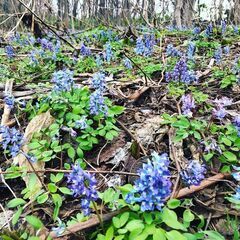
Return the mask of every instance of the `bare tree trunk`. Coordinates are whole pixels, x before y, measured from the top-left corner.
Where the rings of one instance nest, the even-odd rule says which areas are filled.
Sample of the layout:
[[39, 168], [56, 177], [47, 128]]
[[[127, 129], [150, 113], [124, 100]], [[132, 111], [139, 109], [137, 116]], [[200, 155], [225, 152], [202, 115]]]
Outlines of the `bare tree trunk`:
[[183, 5], [182, 14], [182, 24], [183, 26], [187, 26], [188, 27], [192, 25], [192, 22], [194, 14], [194, 6], [196, 2], [196, 0], [186, 0]]
[[240, 0], [234, 0], [234, 8], [233, 12], [234, 18], [234, 23], [236, 24], [240, 24]]
[[181, 28], [182, 26], [181, 11], [183, 7], [183, 0], [175, 0], [174, 8], [174, 12], [173, 25], [177, 26], [177, 27]]

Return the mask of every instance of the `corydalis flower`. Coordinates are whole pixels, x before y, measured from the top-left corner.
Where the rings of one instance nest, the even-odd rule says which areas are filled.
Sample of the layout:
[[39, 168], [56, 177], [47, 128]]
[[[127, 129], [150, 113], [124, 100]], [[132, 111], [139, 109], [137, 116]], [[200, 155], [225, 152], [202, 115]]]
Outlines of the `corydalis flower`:
[[111, 59], [112, 61], [113, 55], [113, 54], [111, 46], [109, 42], [105, 45], [105, 58], [108, 63], [110, 63]]
[[220, 47], [215, 51], [214, 55], [214, 59], [215, 59], [217, 64], [220, 64], [222, 57], [222, 48]]
[[195, 109], [196, 105], [195, 107], [195, 103], [194, 99], [191, 94], [187, 94], [189, 95], [183, 95], [181, 99], [182, 101], [182, 108], [183, 114], [188, 116], [191, 117], [193, 113], [192, 110]]
[[72, 169], [72, 172], [68, 175], [68, 179], [69, 187], [73, 193], [74, 198], [75, 197], [80, 197], [81, 199], [81, 205], [84, 215], [89, 215], [90, 213], [90, 205], [91, 201], [95, 201], [98, 199], [98, 195], [96, 189], [96, 180], [94, 176], [84, 171], [79, 165], [75, 165]]
[[206, 174], [206, 170], [205, 166], [200, 164], [200, 162], [196, 160], [191, 160], [193, 161], [190, 161], [187, 167], [180, 173], [182, 178], [182, 179], [187, 186], [195, 185], [198, 186], [202, 180], [203, 180], [205, 176], [204, 175]]
[[187, 53], [187, 58], [189, 59], [193, 59], [195, 52], [196, 47], [195, 43], [191, 42], [190, 42], [188, 46]]
[[230, 52], [230, 47], [229, 46], [225, 46], [223, 49], [224, 53], [228, 55]]
[[80, 128], [82, 130], [86, 129], [88, 126], [86, 116], [83, 116], [81, 119], [76, 121], [75, 124], [75, 128], [78, 128], [76, 129]]
[[9, 151], [12, 157], [14, 157], [20, 152], [23, 142], [23, 135], [15, 128], [10, 128], [6, 126], [0, 126], [0, 132], [1, 138], [0, 143], [3, 149]]
[[5, 49], [5, 51], [7, 55], [8, 58], [10, 59], [14, 57], [15, 57], [15, 53], [13, 47], [9, 45], [10, 46], [6, 46]]
[[221, 97], [223, 98], [214, 100], [214, 102], [216, 106], [213, 110], [213, 116], [220, 120], [222, 120], [227, 114], [225, 107], [226, 106], [228, 106], [232, 104], [232, 99], [230, 99], [226, 97]]
[[141, 55], [143, 55], [145, 50], [145, 45], [142, 38], [140, 37], [138, 37], [136, 42], [136, 46], [135, 50], [136, 54]]
[[53, 73], [53, 76], [52, 81], [55, 85], [53, 89], [53, 90], [57, 92], [68, 91], [73, 87], [73, 72], [68, 69], [64, 70], [61, 70]]
[[222, 150], [221, 149], [217, 143], [215, 139], [211, 139], [210, 142], [211, 143], [204, 142], [205, 147], [204, 151], [210, 153], [212, 151], [216, 151], [220, 153], [221, 154], [222, 154]]
[[52, 42], [44, 38], [40, 39], [38, 39], [38, 41], [41, 45], [42, 48], [45, 52], [46, 50], [53, 51], [54, 49], [54, 47]]
[[174, 48], [172, 44], [168, 44], [166, 50], [167, 57], [168, 56], [177, 57], [181, 57], [182, 55], [181, 51], [177, 50], [175, 47]]
[[91, 55], [91, 50], [87, 47], [84, 45], [84, 42], [81, 46], [80, 50], [80, 54], [83, 56], [87, 56]]
[[236, 128], [238, 132], [238, 136], [240, 136], [240, 115], [239, 115], [235, 117], [233, 122], [235, 127]]
[[182, 82], [188, 84], [193, 83], [191, 82], [195, 82], [198, 80], [196, 75], [195, 75], [191, 72], [188, 69], [186, 61], [182, 58], [183, 59], [179, 59], [181, 60], [177, 62], [172, 72], [166, 72], [166, 81], [175, 81]]
[[5, 104], [11, 109], [15, 108], [14, 107], [15, 99], [12, 95], [5, 95], [4, 100]]
[[126, 202], [130, 204], [136, 203], [140, 203], [141, 207], [141, 211], [152, 211], [156, 209], [161, 210], [166, 198], [171, 194], [171, 188], [172, 184], [170, 180], [170, 171], [168, 170], [169, 164], [169, 159], [167, 155], [168, 154], [164, 154], [158, 155], [155, 151], [152, 155], [152, 161], [148, 160], [148, 164], [143, 164], [143, 168], [138, 171], [140, 177], [135, 181], [134, 186], [134, 190], [126, 196]]
[[221, 22], [221, 32], [223, 36], [226, 32], [227, 28], [226, 22], [227, 21], [223, 20]]
[[106, 81], [105, 74], [100, 72], [94, 74], [92, 79], [91, 80], [91, 86], [95, 89], [97, 90], [98, 88], [100, 91], [104, 91], [106, 88]]
[[129, 69], [132, 69], [132, 65], [131, 61], [127, 58], [125, 58], [124, 61], [124, 66]]
[[105, 115], [107, 114], [108, 108], [106, 104], [105, 103], [105, 99], [104, 99], [102, 91], [98, 90], [97, 90], [91, 94], [90, 97], [90, 113], [93, 115], [97, 115], [101, 113], [103, 113]]
[[103, 61], [100, 55], [97, 55], [95, 61], [96, 61], [96, 65], [99, 67], [102, 65]]
[[205, 31], [205, 35], [206, 37], [210, 37], [213, 33], [213, 27], [211, 23], [207, 26], [207, 27]]
[[201, 32], [201, 28], [199, 27], [194, 27], [193, 32], [194, 35], [197, 35]]
[[139, 55], [148, 56], [152, 55], [154, 49], [155, 39], [153, 35], [145, 35], [144, 38], [140, 37], [137, 38], [135, 52]]

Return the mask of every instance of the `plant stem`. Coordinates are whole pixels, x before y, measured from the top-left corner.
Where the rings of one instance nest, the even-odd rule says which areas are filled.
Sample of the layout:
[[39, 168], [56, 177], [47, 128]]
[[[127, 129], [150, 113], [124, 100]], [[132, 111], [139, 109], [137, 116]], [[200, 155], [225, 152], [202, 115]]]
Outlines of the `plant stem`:
[[97, 208], [97, 206], [95, 202], [96, 201], [92, 201], [94, 209], [95, 209], [97, 216], [98, 219], [101, 226], [102, 230], [104, 229], [103, 225], [103, 221], [101, 216]]

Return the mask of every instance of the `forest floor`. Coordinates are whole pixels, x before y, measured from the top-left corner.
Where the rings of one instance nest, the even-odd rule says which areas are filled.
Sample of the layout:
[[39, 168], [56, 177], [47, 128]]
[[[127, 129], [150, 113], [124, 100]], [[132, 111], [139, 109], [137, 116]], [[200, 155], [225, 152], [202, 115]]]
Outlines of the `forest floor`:
[[223, 25], [180, 30], [169, 28], [159, 30], [145, 27], [125, 31], [113, 30], [102, 27], [71, 34], [67, 36], [49, 33], [43, 38], [36, 38], [30, 34], [16, 34], [0, 42], [0, 113], [1, 117], [0, 136], [1, 151], [0, 164], [0, 238], [5, 239], [88, 239], [109, 240], [132, 239], [136, 240], [147, 239], [189, 240], [200, 239], [240, 239], [239, 220], [240, 194], [239, 182], [240, 136], [240, 60], [238, 55], [240, 50], [240, 35], [239, 28]]

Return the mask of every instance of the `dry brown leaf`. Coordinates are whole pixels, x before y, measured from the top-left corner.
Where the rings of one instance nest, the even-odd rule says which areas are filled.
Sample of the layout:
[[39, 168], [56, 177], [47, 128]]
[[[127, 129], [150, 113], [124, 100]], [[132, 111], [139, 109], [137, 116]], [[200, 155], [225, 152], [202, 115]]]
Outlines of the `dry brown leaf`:
[[[43, 113], [34, 117], [29, 123], [25, 131], [24, 135], [25, 143], [22, 148], [23, 153], [28, 153], [29, 149], [28, 148], [28, 144], [32, 137], [34, 133], [39, 132], [40, 132], [40, 130], [48, 127], [54, 122], [54, 118], [51, 116], [50, 111]], [[20, 153], [13, 160], [15, 164], [19, 164], [20, 167], [26, 167], [26, 170], [30, 170], [31, 171], [33, 170], [29, 162], [24, 155]], [[37, 162], [31, 163], [36, 171], [40, 170], [44, 170], [45, 164], [44, 162]], [[37, 189], [41, 189], [42, 185], [38, 178], [37, 180], [36, 178], [36, 192], [38, 190]], [[29, 178], [30, 174], [23, 177], [23, 178], [26, 184], [27, 187], [29, 183]]]

